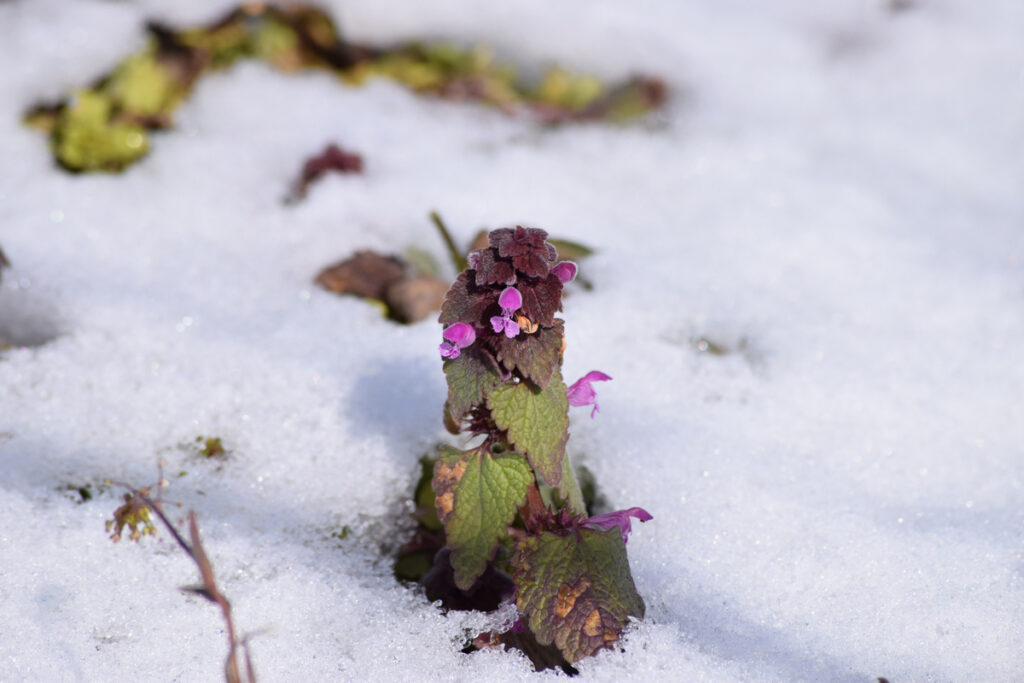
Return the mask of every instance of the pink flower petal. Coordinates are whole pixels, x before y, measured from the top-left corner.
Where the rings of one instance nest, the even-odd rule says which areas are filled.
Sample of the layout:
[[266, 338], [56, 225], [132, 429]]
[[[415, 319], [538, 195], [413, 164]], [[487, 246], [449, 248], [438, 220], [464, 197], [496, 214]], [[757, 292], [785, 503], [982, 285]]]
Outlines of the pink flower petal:
[[510, 314], [519, 309], [522, 305], [522, 294], [514, 287], [507, 287], [502, 291], [498, 301], [504, 312]]
[[599, 528], [603, 530], [608, 530], [614, 527], [619, 527], [624, 543], [628, 541], [628, 537], [631, 532], [631, 525], [630, 516], [644, 522], [654, 519], [652, 515], [642, 508], [637, 507], [627, 509], [591, 517], [583, 522], [584, 525]]

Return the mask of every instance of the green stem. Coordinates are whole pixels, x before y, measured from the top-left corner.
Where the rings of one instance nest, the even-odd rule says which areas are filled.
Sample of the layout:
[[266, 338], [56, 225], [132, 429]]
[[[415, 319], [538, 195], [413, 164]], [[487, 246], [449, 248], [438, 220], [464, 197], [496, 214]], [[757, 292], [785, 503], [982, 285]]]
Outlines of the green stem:
[[583, 497], [582, 491], [576, 479], [575, 474], [570, 462], [568, 453], [563, 458], [561, 485], [558, 488], [559, 493], [568, 503], [573, 512], [577, 514], [586, 515], [587, 513]]
[[431, 211], [429, 217], [440, 233], [447, 247], [451, 259], [457, 273], [460, 273], [468, 267], [466, 259], [457, 248], [447, 228], [439, 215], [436, 211]]

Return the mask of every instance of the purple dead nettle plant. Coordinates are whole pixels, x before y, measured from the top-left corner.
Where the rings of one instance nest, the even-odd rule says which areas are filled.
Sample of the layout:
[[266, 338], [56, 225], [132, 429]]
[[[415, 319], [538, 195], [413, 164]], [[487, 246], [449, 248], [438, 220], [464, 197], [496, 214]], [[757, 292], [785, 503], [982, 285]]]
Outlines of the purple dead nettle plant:
[[[514, 601], [520, 616], [512, 632], [528, 629], [542, 646], [555, 645], [568, 662], [575, 662], [617, 642], [630, 617], [642, 618], [645, 606], [635, 588], [625, 551], [631, 518], [647, 521], [652, 517], [640, 507], [589, 517], [580, 488], [566, 454], [570, 406], [592, 406], [591, 418], [599, 411], [593, 383], [612, 379], [596, 369], [567, 387], [560, 372], [565, 348], [564, 321], [554, 316], [560, 310], [563, 285], [576, 277], [577, 265], [560, 261], [544, 230], [517, 227], [491, 231], [488, 247], [475, 251], [447, 295], [438, 321], [444, 325], [440, 350], [449, 389], [443, 421], [450, 432], [471, 437], [467, 451], [445, 446], [434, 466], [432, 483], [439, 520], [443, 523], [446, 545], [426, 582], [435, 581], [442, 572], [462, 595], [481, 590], [499, 590]], [[489, 634], [488, 644], [500, 643], [502, 634]]]

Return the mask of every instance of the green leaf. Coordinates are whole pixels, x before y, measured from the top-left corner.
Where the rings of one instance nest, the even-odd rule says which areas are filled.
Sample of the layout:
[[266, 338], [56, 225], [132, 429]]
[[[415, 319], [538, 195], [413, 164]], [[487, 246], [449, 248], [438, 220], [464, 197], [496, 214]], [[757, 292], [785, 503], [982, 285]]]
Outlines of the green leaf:
[[464, 452], [446, 448], [435, 466], [433, 482], [438, 515], [445, 528], [448, 545], [452, 550], [451, 559], [456, 586], [467, 591], [485, 570], [500, 539], [506, 535], [508, 526], [513, 520], [517, 509], [525, 500], [527, 488], [533, 481], [532, 471], [523, 457], [513, 453], [496, 456], [481, 450]]
[[543, 389], [529, 381], [497, 386], [487, 394], [487, 404], [498, 427], [508, 432], [509, 440], [514, 444], [516, 451], [525, 454], [541, 481], [556, 488], [561, 482], [566, 442], [568, 438], [568, 401], [560, 370], [556, 368], [547, 386]]
[[444, 361], [443, 367], [449, 388], [446, 410], [452, 421], [457, 424], [474, 405], [482, 404], [488, 392], [501, 382], [496, 361], [480, 344], [474, 344], [463, 349], [457, 358]]
[[112, 105], [107, 97], [94, 91], [83, 90], [76, 92], [69, 105], [63, 111], [53, 132], [56, 156], [66, 168], [76, 171], [117, 171], [134, 162], [149, 150], [145, 131], [135, 124], [111, 122]]
[[525, 538], [518, 545], [513, 562], [518, 593], [517, 606], [526, 619], [531, 630], [542, 645], [555, 644], [569, 662], [575, 662], [615, 643], [631, 617], [641, 618], [645, 610], [643, 601], [637, 592], [629, 568], [625, 545], [617, 528], [606, 531], [578, 528], [565, 537], [549, 532]]
[[501, 335], [498, 339], [497, 359], [510, 371], [518, 370], [520, 374], [542, 388], [546, 387], [561, 357], [560, 353], [564, 337], [564, 321], [557, 319], [552, 327], [541, 327], [534, 334], [522, 333], [511, 339]]
[[167, 68], [160, 63], [151, 51], [130, 56], [119, 65], [104, 88], [105, 92], [117, 107], [131, 115], [146, 116], [169, 115], [184, 95], [181, 87], [176, 84]]

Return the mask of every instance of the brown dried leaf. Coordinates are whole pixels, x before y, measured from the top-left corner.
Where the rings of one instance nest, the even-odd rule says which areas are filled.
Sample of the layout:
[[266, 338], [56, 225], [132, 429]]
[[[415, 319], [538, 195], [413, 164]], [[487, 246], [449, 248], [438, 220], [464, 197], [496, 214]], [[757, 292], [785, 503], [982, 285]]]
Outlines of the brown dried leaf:
[[408, 324], [420, 321], [426, 318], [433, 312], [440, 310], [443, 301], [448, 288], [448, 283], [438, 278], [430, 276], [415, 276], [402, 278], [391, 283], [386, 290], [385, 299], [392, 317], [400, 322]]
[[341, 294], [350, 294], [365, 298], [383, 300], [390, 285], [405, 276], [405, 264], [394, 256], [384, 256], [370, 250], [363, 250], [357, 252], [350, 258], [327, 267], [317, 275], [315, 282], [326, 289]]

